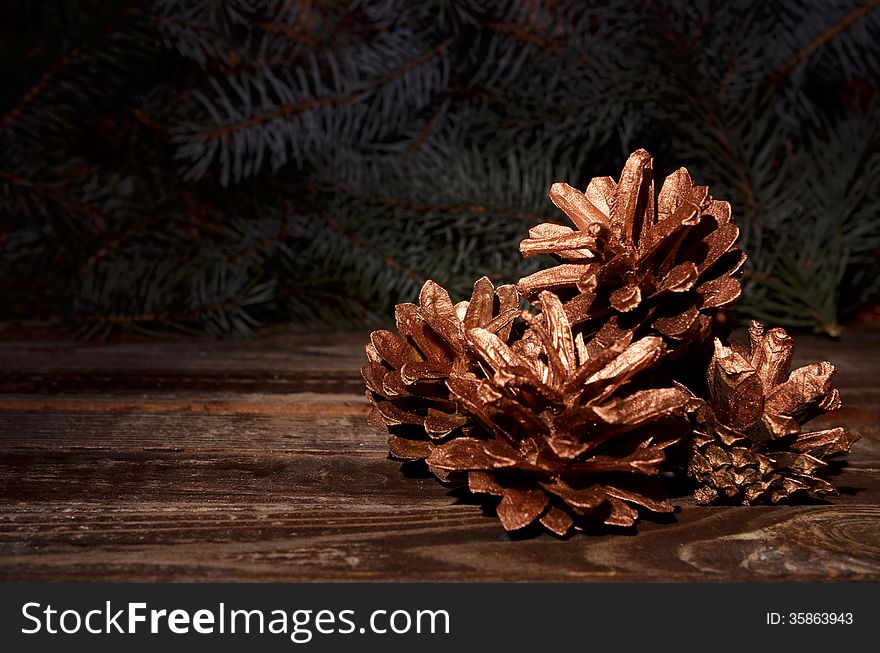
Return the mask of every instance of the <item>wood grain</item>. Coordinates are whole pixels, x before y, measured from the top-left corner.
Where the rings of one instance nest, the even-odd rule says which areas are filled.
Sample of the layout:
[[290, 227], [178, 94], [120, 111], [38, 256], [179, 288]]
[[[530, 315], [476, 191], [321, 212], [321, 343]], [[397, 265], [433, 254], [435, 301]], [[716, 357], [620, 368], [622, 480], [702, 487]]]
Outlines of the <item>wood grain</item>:
[[835, 470], [841, 496], [807, 505], [762, 507], [700, 507], [687, 498], [675, 499], [680, 510], [667, 522], [642, 521], [637, 532], [578, 535], [563, 541], [541, 534], [506, 535], [489, 508], [387, 458], [384, 438], [364, 424], [365, 405], [359, 373], [366, 333], [281, 333], [256, 341], [191, 340], [102, 344], [43, 338], [0, 341], [0, 580], [233, 581], [880, 581], [880, 387], [875, 376], [880, 330], [861, 329], [838, 341], [804, 338], [796, 353], [797, 363], [829, 358], [839, 367], [838, 382], [846, 407], [822, 422], [844, 424], [863, 435], [846, 464]]

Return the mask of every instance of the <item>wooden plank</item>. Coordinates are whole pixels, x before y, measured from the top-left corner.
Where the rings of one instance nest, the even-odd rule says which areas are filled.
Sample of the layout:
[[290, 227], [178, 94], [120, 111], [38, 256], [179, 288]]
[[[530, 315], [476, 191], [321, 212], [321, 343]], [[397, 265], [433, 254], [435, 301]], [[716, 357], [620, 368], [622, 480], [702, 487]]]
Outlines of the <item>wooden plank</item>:
[[564, 541], [532, 532], [509, 537], [485, 505], [387, 457], [384, 437], [365, 426], [362, 385], [358, 377], [365, 334], [279, 334], [261, 341], [213, 341], [145, 342], [99, 345], [63, 341], [0, 341], [0, 461], [0, 580], [62, 580], [509, 581], [537, 580], [760, 581], [880, 580], [880, 392], [873, 374], [880, 334], [868, 331], [841, 343], [808, 338], [797, 354], [801, 363], [826, 357], [836, 363], [847, 408], [821, 422], [846, 424], [864, 436], [835, 478], [842, 496], [805, 505], [749, 508], [696, 506], [690, 498], [674, 499], [681, 508], [668, 523], [643, 520], [636, 534], [577, 535]]
[[[753, 508], [700, 507], [680, 498], [681, 509], [671, 524], [643, 522], [636, 537], [625, 534], [573, 538], [561, 543], [546, 535], [512, 539], [474, 501], [427, 478], [408, 478], [374, 441], [365, 452], [310, 447], [300, 441], [298, 451], [281, 451], [271, 437], [254, 438], [241, 447], [242, 431], [228, 428], [181, 441], [177, 449], [155, 447], [131, 437], [110, 448], [87, 448], [5, 449], [0, 467], [0, 495], [5, 506], [0, 524], [0, 579], [28, 579], [321, 580], [363, 579], [382, 580], [757, 580], [880, 579], [878, 480], [880, 445], [873, 438], [857, 444], [850, 464], [836, 480], [845, 494], [826, 504]], [[99, 422], [95, 432], [112, 431]]]
[[351, 415], [366, 416], [369, 410], [369, 404], [362, 395], [348, 395], [299, 393], [282, 396], [274, 396], [263, 394], [229, 394], [224, 393], [194, 394], [187, 391], [168, 396], [153, 396], [146, 394], [135, 396], [95, 396], [84, 394], [73, 397], [0, 395], [0, 413], [18, 411], [61, 413], [73, 412], [86, 413], [189, 413], [235, 415]]
[[106, 372], [133, 377], [144, 371], [166, 371], [190, 373], [197, 376], [244, 378], [261, 372], [268, 381], [274, 375], [298, 378], [303, 372], [340, 371], [356, 376], [365, 359], [364, 347], [369, 340], [369, 332], [351, 332], [303, 333], [283, 333], [250, 340], [197, 338], [162, 341], [151, 340], [115, 343], [85, 342], [69, 338], [44, 338], [38, 341], [26, 340], [0, 340], [0, 369], [33, 373], [68, 371]]
[[0, 475], [5, 506], [0, 524], [0, 579], [31, 579], [316, 580], [658, 580], [671, 581], [880, 579], [880, 509], [877, 505], [878, 445], [870, 440], [867, 447], [858, 445], [852, 465], [837, 478], [844, 494], [825, 504], [753, 508], [696, 506], [688, 499], [677, 500], [682, 508], [671, 523], [642, 522], [638, 535], [613, 533], [600, 536], [577, 536], [563, 542], [545, 535], [512, 538], [472, 500], [427, 478], [406, 478], [382, 452], [346, 453], [187, 453], [163, 451], [105, 453], [94, 451], [4, 454]]

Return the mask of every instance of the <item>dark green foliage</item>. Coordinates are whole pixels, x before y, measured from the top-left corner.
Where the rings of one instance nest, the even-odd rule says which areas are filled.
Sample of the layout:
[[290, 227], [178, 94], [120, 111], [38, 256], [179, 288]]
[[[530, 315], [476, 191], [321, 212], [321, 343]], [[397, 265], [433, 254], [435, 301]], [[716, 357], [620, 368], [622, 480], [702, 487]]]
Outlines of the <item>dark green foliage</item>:
[[96, 336], [117, 328], [173, 327], [218, 333], [250, 331], [256, 324], [282, 321], [354, 324], [389, 318], [395, 302], [412, 300], [425, 279], [432, 278], [462, 296], [483, 273], [497, 282], [514, 280], [542, 262], [521, 260], [516, 245], [543, 216], [562, 219], [545, 198], [551, 182], [562, 179], [582, 188], [590, 176], [617, 175], [629, 151], [643, 146], [654, 154], [662, 175], [683, 164], [719, 198], [731, 201], [750, 259], [741, 311], [776, 324], [836, 332], [838, 321], [878, 290], [880, 156], [876, 81], [880, 72], [880, 3], [817, 0], [771, 3], [744, 0], [668, 2], [294, 1], [19, 2], [0, 8], [2, 91], [0, 114], [0, 255], [5, 276], [0, 298], [5, 318], [55, 318]]

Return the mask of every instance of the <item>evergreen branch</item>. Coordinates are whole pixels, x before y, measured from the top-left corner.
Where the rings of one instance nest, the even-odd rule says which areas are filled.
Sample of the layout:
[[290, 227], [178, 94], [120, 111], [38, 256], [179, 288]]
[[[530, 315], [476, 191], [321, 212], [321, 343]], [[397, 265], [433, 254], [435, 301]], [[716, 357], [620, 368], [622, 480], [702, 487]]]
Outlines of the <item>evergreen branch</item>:
[[214, 37], [221, 38], [225, 36], [220, 30], [204, 23], [200, 23], [188, 20], [183, 20], [179, 18], [166, 15], [152, 15], [151, 18], [158, 26], [170, 26], [187, 28], [210, 35]]
[[243, 262], [261, 253], [275, 244], [282, 241], [287, 238], [292, 217], [291, 215], [292, 209], [288, 206], [283, 219], [277, 233], [272, 236], [261, 239], [227, 262], [227, 267], [232, 270]]
[[134, 313], [115, 313], [91, 315], [85, 314], [77, 314], [76, 319], [81, 322], [92, 324], [114, 326], [130, 326], [142, 324], [153, 324], [160, 325], [196, 319], [202, 315], [213, 312], [225, 312], [240, 308], [240, 303], [234, 299], [176, 311], [169, 311]]
[[794, 69], [814, 52], [828, 43], [838, 35], [848, 29], [859, 20], [868, 15], [880, 6], [880, 0], [870, 0], [866, 4], [857, 7], [840, 21], [830, 27], [797, 52], [770, 75], [767, 80], [767, 85], [772, 85], [789, 75]]
[[387, 254], [382, 252], [372, 244], [362, 237], [346, 228], [324, 212], [313, 212], [309, 216], [322, 222], [333, 231], [351, 242], [361, 250], [371, 255], [379, 258], [390, 268], [400, 273], [421, 285], [426, 281], [426, 278]]
[[198, 135], [198, 141], [207, 142], [227, 138], [237, 132], [258, 126], [279, 118], [297, 115], [321, 108], [336, 107], [367, 98], [380, 88], [386, 85], [446, 50], [452, 43], [454, 39], [450, 38], [412, 60], [390, 72], [378, 80], [373, 88], [359, 92], [301, 100], [294, 104], [280, 106], [270, 111], [249, 117], [243, 120], [221, 126], [211, 131]]
[[79, 59], [94, 43], [98, 38], [116, 30], [120, 22], [130, 16], [141, 14], [141, 8], [132, 7], [125, 10], [118, 16], [111, 21], [98, 37], [89, 38], [67, 52], [44, 72], [36, 83], [29, 87], [19, 100], [0, 120], [0, 137], [4, 134], [21, 116], [28, 108], [51, 84], [59, 73]]
[[50, 84], [59, 72], [78, 59], [91, 43], [90, 39], [67, 52], [64, 56], [46, 70], [37, 82], [28, 89], [17, 103], [0, 120], [0, 137], [4, 134], [8, 129], [28, 108], [33, 101], [48, 88]]
[[[18, 0], [0, 62], [17, 89], [0, 108], [0, 217], [0, 257], [9, 275], [0, 306], [13, 320], [51, 311], [94, 334], [162, 325], [214, 333], [248, 332], [257, 320], [354, 324], [385, 318], [429, 276], [465, 295], [474, 277], [489, 272], [512, 281], [542, 264], [516, 256], [516, 241], [553, 211], [544, 194], [554, 180], [582, 183], [599, 172], [619, 170], [623, 155], [641, 146], [655, 153], [658, 169], [682, 163], [719, 198], [731, 200], [750, 260], [740, 312], [779, 323], [830, 330], [880, 288], [877, 263], [880, 166], [877, 91], [870, 74], [880, 62], [879, 1], [763, 3], [758, 0], [698, 0], [601, 3], [566, 0], [489, 3], [479, 0], [275, 2], [171, 0], [135, 3], [143, 13], [102, 38], [127, 3], [87, 14], [55, 0], [35, 10]], [[40, 55], [22, 66], [22, 52]]]
[[[503, 208], [485, 205], [473, 204], [450, 204], [446, 205], [422, 203], [409, 200], [372, 194], [360, 191], [341, 181], [334, 180], [329, 183], [350, 195], [370, 205], [384, 207], [390, 209], [400, 209], [422, 214], [437, 213], [445, 214], [496, 215], [501, 214], [509, 216], [533, 226], [548, 221], [546, 217], [513, 208]], [[313, 185], [309, 190], [315, 191], [316, 189]]]
[[156, 222], [157, 215], [151, 215], [129, 227], [124, 232], [101, 247], [91, 256], [84, 261], [79, 269], [81, 273], [90, 268], [116, 251], [132, 237], [145, 232]]
[[335, 107], [363, 99], [369, 95], [365, 92], [360, 92], [303, 100], [294, 104], [281, 106], [268, 112], [256, 115], [240, 121], [220, 126], [208, 132], [197, 135], [199, 141], [207, 142], [227, 138], [237, 132], [257, 126], [276, 119], [300, 114], [320, 108]]
[[[513, 39], [524, 45], [533, 47], [552, 56], [560, 58], [564, 57], [568, 50], [557, 38], [545, 37], [516, 25], [512, 25], [508, 22], [495, 20], [482, 20], [481, 25], [492, 31]], [[589, 57], [583, 53], [579, 53], [577, 59], [579, 64], [595, 65], [601, 67], [601, 62], [596, 58]]]
[[135, 121], [151, 129], [166, 140], [171, 140], [172, 136], [169, 130], [151, 115], [142, 109], [134, 108], [131, 113]]
[[0, 181], [5, 181], [14, 186], [28, 189], [55, 202], [61, 206], [65, 206], [77, 213], [87, 216], [90, 220], [88, 226], [91, 232], [97, 234], [110, 222], [105, 214], [94, 207], [82, 202], [73, 199], [42, 183], [29, 180], [0, 170]]
[[286, 24], [277, 24], [269, 20], [255, 21], [251, 24], [260, 30], [273, 35], [282, 37], [289, 41], [298, 45], [304, 45], [312, 47], [316, 47], [320, 45], [318, 41], [302, 30], [298, 28], [299, 20], [296, 27]]
[[450, 37], [428, 50], [419, 56], [402, 65], [380, 78], [376, 84], [377, 88], [384, 86], [396, 79], [401, 77], [411, 70], [423, 64], [440, 55], [452, 45], [455, 41], [455, 37]]
[[550, 38], [542, 37], [534, 33], [515, 25], [503, 21], [493, 20], [482, 20], [481, 25], [493, 31], [514, 39], [526, 45], [532, 46], [540, 50], [548, 53], [557, 56], [563, 51], [557, 40]]
[[450, 104], [449, 98], [447, 98], [439, 104], [411, 144], [407, 150], [404, 160], [407, 161], [411, 160], [415, 155], [426, 143], [429, 139], [431, 134], [435, 129], [440, 120], [446, 113]]

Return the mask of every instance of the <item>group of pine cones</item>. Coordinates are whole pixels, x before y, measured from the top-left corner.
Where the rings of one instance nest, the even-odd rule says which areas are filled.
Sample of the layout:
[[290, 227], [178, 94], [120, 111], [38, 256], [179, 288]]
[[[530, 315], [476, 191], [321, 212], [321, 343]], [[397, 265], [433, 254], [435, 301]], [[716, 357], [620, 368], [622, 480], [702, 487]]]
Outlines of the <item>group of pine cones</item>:
[[[740, 297], [740, 275], [747, 255], [736, 246], [739, 233], [727, 202], [714, 199], [681, 168], [668, 177], [655, 198], [651, 155], [641, 149], [630, 156], [617, 183], [610, 177], [593, 178], [584, 193], [562, 182], [550, 187], [550, 200], [568, 216], [575, 228], [549, 223], [536, 225], [519, 247], [523, 255], [550, 254], [559, 264], [497, 289], [486, 276], [476, 281], [470, 300], [454, 303], [446, 290], [429, 280], [420, 291], [419, 303], [396, 306], [396, 331], [373, 331], [362, 372], [372, 406], [368, 423], [388, 433], [391, 456], [404, 461], [421, 461], [442, 482], [466, 484], [470, 491], [500, 497], [496, 510], [504, 529], [516, 530], [537, 522], [558, 536], [603, 525], [630, 527], [642, 511], [667, 514], [675, 510], [658, 478], [663, 470], [688, 469], [697, 503], [773, 503], [796, 496], [819, 497], [837, 492], [820, 474], [829, 455], [847, 452], [858, 437], [840, 428], [803, 432], [804, 423], [840, 406], [840, 396], [830, 383], [835, 369], [828, 361], [790, 370], [794, 340], [783, 330], [751, 322], [748, 345], [719, 340], [716, 313]], [[521, 309], [526, 299], [534, 310]]]

